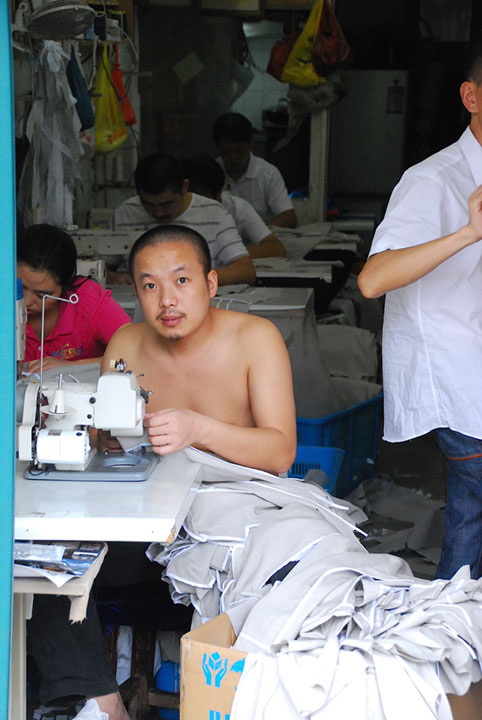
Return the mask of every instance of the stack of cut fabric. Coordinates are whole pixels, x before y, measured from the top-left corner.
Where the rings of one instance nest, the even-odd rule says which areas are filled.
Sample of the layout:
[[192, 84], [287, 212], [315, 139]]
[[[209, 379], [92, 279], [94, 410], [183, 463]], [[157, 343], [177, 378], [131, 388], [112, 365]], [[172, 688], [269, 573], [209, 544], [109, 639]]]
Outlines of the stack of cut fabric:
[[[235, 648], [249, 653], [233, 705], [232, 720], [248, 718], [307, 718], [327, 720], [342, 717], [355, 717], [370, 720], [407, 718], [449, 720], [452, 716], [445, 693], [464, 694], [481, 676], [482, 644], [482, 581], [471, 580], [465, 567], [450, 581], [428, 581], [415, 578], [404, 560], [387, 554], [369, 554], [358, 541], [350, 514], [353, 508], [347, 502], [336, 500], [316, 486], [208, 459], [203, 467], [203, 483], [187, 517], [182, 535], [170, 546], [151, 546], [149, 555], [166, 567], [165, 573], [175, 602], [192, 602], [202, 623], [227, 610], [238, 637]], [[272, 578], [281, 571], [281, 582]], [[202, 460], [199, 454], [191, 456], [196, 461]]]

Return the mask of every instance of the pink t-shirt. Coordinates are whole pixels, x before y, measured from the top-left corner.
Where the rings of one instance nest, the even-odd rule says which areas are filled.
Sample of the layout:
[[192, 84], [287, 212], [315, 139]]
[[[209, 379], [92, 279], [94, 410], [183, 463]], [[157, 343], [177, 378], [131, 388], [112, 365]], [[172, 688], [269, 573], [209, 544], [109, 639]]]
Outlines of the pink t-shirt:
[[[99, 284], [89, 279], [85, 280], [81, 279], [75, 283], [71, 292], [66, 294], [66, 297], [74, 291], [78, 296], [80, 301], [75, 305], [68, 303], [60, 303], [59, 317], [56, 326], [44, 342], [44, 358], [48, 356], [71, 361], [99, 357], [103, 355], [107, 344], [117, 329], [130, 321], [129, 315], [112, 299], [111, 290], [103, 290]], [[25, 362], [40, 358], [40, 341], [29, 324], [27, 324]]]

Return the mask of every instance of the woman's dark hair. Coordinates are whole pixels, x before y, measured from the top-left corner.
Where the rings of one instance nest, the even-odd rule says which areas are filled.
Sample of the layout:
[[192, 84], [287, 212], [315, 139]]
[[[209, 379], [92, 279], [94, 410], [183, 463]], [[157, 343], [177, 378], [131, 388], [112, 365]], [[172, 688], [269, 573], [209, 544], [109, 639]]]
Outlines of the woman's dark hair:
[[217, 146], [223, 141], [234, 142], [238, 143], [242, 142], [251, 143], [253, 132], [253, 127], [249, 119], [239, 113], [227, 113], [217, 118], [212, 127], [213, 140]]
[[130, 252], [128, 263], [129, 272], [132, 279], [134, 280], [134, 272], [133, 272], [135, 257], [143, 248], [159, 244], [175, 242], [182, 242], [190, 244], [194, 247], [206, 277], [211, 269], [211, 257], [208, 244], [203, 236], [196, 231], [190, 228], [174, 224], [166, 226], [157, 226], [150, 229], [141, 235], [135, 242]]
[[71, 288], [77, 276], [76, 266], [77, 258], [77, 252], [75, 244], [70, 235], [56, 227], [46, 224], [39, 224], [28, 227], [20, 232], [17, 242], [17, 262], [28, 266], [34, 270], [41, 270], [51, 273], [63, 291]]

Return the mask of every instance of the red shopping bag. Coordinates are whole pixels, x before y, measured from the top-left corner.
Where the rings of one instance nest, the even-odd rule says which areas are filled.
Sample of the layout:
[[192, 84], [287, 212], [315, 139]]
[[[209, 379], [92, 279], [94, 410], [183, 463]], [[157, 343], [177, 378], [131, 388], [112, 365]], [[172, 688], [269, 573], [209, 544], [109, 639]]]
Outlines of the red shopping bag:
[[117, 96], [121, 110], [126, 126], [131, 126], [136, 124], [137, 120], [126, 90], [123, 80], [123, 73], [119, 63], [118, 48], [116, 44], [115, 49], [115, 61], [112, 66], [111, 71], [112, 80]]

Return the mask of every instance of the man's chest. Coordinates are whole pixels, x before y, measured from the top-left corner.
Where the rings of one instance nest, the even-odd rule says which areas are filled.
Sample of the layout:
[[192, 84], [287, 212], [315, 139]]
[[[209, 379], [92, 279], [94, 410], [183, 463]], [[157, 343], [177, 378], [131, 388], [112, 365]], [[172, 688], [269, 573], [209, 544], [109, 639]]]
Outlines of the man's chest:
[[145, 372], [143, 377], [139, 379], [140, 385], [151, 392], [147, 409], [150, 413], [171, 407], [188, 409], [227, 421], [233, 420], [239, 417], [240, 412], [244, 415], [250, 408], [247, 370], [241, 361], [234, 359], [230, 362], [221, 362], [214, 359], [209, 363], [199, 365], [193, 364], [181, 365], [183, 364], [162, 363], [154, 370]]

